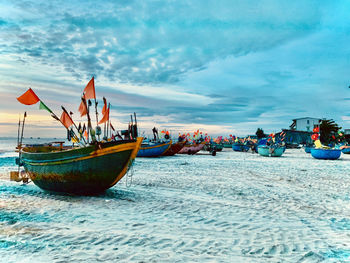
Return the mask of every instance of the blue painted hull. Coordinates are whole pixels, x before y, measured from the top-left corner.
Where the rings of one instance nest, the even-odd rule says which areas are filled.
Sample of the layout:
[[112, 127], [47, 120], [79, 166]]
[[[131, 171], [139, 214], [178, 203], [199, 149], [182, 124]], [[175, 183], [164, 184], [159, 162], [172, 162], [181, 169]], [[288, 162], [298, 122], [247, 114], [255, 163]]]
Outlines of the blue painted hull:
[[140, 149], [137, 155], [137, 157], [158, 157], [160, 156], [167, 151], [170, 148], [172, 141], [164, 143], [159, 143], [148, 145], [141, 145]]
[[232, 145], [232, 147], [233, 151], [246, 152], [250, 149], [250, 147], [246, 145], [240, 144], [236, 144], [236, 143]]
[[265, 146], [261, 145], [259, 146], [258, 147], [258, 153], [263, 156], [270, 157], [268, 156], [275, 157], [281, 157], [285, 150], [285, 147], [281, 147], [271, 148], [269, 146]]
[[313, 149], [313, 147], [308, 147], [307, 145], [304, 149], [306, 153], [311, 153], [311, 149]]
[[342, 153], [346, 154], [350, 154], [350, 148], [344, 148], [343, 150], [342, 148]]
[[338, 159], [341, 155], [341, 150], [339, 149], [317, 149], [313, 148], [315, 149], [311, 149], [311, 153], [312, 157], [313, 157], [317, 159], [334, 160]]

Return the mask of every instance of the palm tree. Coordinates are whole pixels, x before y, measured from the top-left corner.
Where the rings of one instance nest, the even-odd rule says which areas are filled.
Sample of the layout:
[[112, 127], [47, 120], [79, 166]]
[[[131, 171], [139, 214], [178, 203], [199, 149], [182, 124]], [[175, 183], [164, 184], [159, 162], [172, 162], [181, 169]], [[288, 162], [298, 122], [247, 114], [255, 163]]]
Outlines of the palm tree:
[[260, 139], [266, 137], [266, 136], [262, 128], [258, 128], [256, 132], [257, 138]]
[[320, 140], [322, 144], [327, 145], [335, 143], [338, 135], [338, 131], [343, 127], [339, 127], [335, 122], [333, 119], [327, 120], [325, 119], [321, 121], [320, 128]]

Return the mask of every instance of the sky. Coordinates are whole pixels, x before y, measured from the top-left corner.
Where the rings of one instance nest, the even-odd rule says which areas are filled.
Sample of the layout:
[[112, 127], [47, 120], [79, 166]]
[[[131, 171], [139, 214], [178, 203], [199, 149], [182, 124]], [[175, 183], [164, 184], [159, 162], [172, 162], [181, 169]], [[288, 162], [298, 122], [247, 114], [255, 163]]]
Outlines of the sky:
[[27, 106], [19, 104], [15, 99], [30, 87], [59, 116], [61, 104], [72, 112], [76, 122], [87, 121], [77, 113], [83, 89], [93, 75], [101, 112], [103, 95], [112, 104], [111, 117], [113, 126], [124, 130], [132, 113], [136, 111], [140, 128], [148, 134], [153, 126], [175, 132], [201, 130], [214, 135], [239, 135], [254, 134], [259, 126], [269, 133], [289, 127], [293, 119], [303, 117], [332, 118], [344, 128], [350, 128], [350, 82], [349, 78], [350, 60], [350, 1], [304, 0], [287, 1], [259, 0], [154, 0], [144, 1], [122, 0], [85, 1], [0, 0], [0, 136], [16, 136], [19, 114], [28, 113], [25, 136], [59, 137], [65, 135], [65, 129], [37, 105]]

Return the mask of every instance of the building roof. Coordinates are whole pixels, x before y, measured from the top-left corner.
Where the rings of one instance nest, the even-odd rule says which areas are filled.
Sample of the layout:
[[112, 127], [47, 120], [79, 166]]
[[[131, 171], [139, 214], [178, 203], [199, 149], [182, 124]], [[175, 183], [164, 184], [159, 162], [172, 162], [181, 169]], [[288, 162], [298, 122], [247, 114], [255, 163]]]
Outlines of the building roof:
[[310, 119], [323, 120], [320, 118], [306, 117], [302, 117], [304, 118], [299, 118], [293, 119], [293, 121], [305, 119]]

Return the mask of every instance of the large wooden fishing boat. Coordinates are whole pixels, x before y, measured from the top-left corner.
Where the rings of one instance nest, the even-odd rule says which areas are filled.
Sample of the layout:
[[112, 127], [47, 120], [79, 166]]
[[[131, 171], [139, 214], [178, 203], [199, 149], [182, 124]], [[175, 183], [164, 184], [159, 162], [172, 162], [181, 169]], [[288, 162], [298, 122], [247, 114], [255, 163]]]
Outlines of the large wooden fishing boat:
[[201, 150], [202, 150], [206, 143], [205, 141], [204, 141], [200, 143], [186, 144], [184, 146], [178, 153], [181, 154], [195, 154]]
[[135, 140], [124, 140], [109, 142], [101, 142], [83, 147], [70, 148], [54, 147], [50, 145], [25, 147], [21, 149], [21, 161], [27, 174], [34, 183], [42, 189], [56, 192], [60, 192], [80, 194], [89, 194], [101, 192], [115, 185], [126, 173], [133, 162], [136, 156], [142, 141], [142, 137]]
[[184, 141], [178, 142], [171, 144], [171, 145], [167, 151], [162, 154], [162, 156], [172, 156], [178, 153], [184, 146], [186, 142], [185, 139]]
[[[81, 116], [87, 116], [87, 129], [85, 124], [77, 126], [72, 117], [73, 112], [69, 112], [62, 106], [63, 111], [60, 118], [38, 97], [32, 89], [29, 89], [17, 99], [20, 103], [27, 105], [33, 105], [39, 103], [39, 109], [48, 111], [54, 119], [60, 122], [67, 129], [67, 139], [72, 142], [72, 146], [64, 146], [62, 141], [58, 147], [53, 144], [39, 145], [22, 145], [23, 134], [26, 112], [23, 119], [21, 136], [19, 136], [21, 123], [19, 119], [18, 134], [18, 146], [19, 152], [17, 177], [20, 173], [20, 167], [23, 166], [26, 177], [26, 183], [29, 176], [32, 181], [42, 189], [57, 192], [80, 194], [92, 194], [101, 192], [113, 186], [125, 175], [132, 164], [137, 154], [143, 139], [138, 137], [136, 113], [131, 118], [128, 129], [112, 134], [115, 130], [110, 121], [109, 115], [111, 106], [104, 97], [103, 99], [104, 105], [102, 109], [102, 118], [98, 120], [98, 112], [94, 80], [93, 76], [84, 89], [79, 110]], [[95, 104], [96, 128], [93, 130], [89, 110], [90, 100], [94, 100]], [[104, 124], [104, 130], [103, 137], [101, 140], [102, 130], [100, 125]]]

